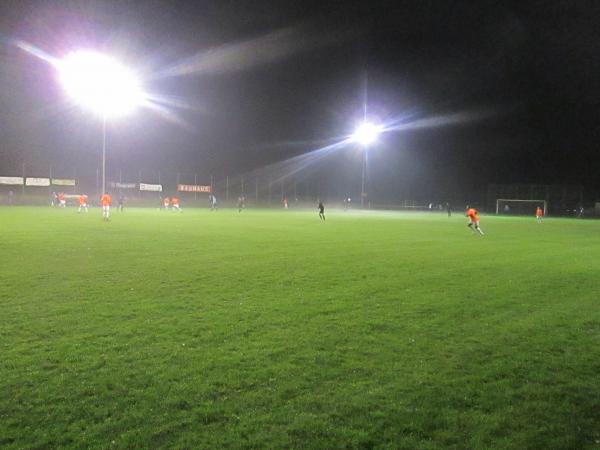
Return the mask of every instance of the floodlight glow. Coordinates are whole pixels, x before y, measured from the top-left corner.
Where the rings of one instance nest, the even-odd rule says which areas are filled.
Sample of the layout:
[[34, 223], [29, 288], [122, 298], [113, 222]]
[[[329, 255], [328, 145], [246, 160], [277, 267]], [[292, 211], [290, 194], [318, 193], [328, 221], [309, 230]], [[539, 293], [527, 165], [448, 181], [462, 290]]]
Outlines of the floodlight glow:
[[105, 118], [124, 115], [130, 112], [143, 103], [144, 95], [138, 80], [132, 72], [109, 56], [91, 51], [77, 51], [69, 54], [64, 58], [56, 63], [61, 82], [68, 93], [76, 102]]
[[375, 141], [381, 131], [380, 127], [370, 123], [364, 122], [358, 127], [352, 136], [352, 140], [359, 143], [364, 146], [368, 145]]

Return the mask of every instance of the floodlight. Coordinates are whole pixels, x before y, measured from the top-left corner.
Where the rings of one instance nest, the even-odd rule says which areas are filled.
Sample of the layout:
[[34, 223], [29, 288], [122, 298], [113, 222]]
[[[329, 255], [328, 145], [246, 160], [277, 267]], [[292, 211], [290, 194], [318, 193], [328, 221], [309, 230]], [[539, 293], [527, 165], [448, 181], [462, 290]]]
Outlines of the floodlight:
[[65, 89], [74, 100], [86, 108], [100, 115], [105, 119], [111, 117], [120, 116], [130, 112], [143, 102], [144, 96], [139, 82], [134, 73], [109, 56], [91, 51], [74, 51], [56, 63], [61, 81]]
[[380, 127], [370, 123], [366, 122], [360, 124], [352, 136], [352, 140], [359, 143], [364, 146], [367, 146], [376, 140], [378, 135], [382, 131]]

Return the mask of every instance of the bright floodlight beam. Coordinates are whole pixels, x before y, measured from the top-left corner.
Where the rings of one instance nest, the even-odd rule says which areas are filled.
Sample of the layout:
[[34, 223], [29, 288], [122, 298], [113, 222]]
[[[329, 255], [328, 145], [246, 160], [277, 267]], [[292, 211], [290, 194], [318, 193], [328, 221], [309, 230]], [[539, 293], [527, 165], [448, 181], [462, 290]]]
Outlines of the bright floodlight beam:
[[105, 163], [106, 159], [106, 120], [128, 114], [143, 103], [144, 97], [140, 82], [133, 72], [109, 56], [91, 51], [75, 51], [55, 63], [61, 82], [69, 96], [78, 104], [101, 117], [103, 121], [102, 172], [102, 194], [106, 191]]
[[376, 141], [377, 138], [381, 131], [379, 127], [375, 125], [368, 122], [363, 122], [365, 123], [360, 124], [352, 136], [352, 140], [366, 147], [370, 144]]

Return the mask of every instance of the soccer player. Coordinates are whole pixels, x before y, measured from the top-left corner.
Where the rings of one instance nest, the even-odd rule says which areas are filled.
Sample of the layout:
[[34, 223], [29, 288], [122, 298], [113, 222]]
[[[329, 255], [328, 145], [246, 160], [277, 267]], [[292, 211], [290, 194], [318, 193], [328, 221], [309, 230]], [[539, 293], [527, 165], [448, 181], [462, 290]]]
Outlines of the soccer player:
[[238, 196], [238, 212], [241, 212], [245, 207], [245, 198], [244, 196], [240, 196], [239, 198]]
[[179, 198], [174, 196], [171, 199], [172, 210], [174, 211], [178, 211], [182, 212], [181, 208], [180, 207], [180, 203]]
[[480, 235], [484, 235], [484, 234], [479, 225], [479, 222], [478, 211], [474, 208], [467, 207], [466, 216], [469, 217], [469, 221], [468, 226], [473, 232], [479, 232]]
[[446, 209], [448, 217], [451, 217], [452, 211], [451, 206], [449, 202], [446, 202]]
[[78, 199], [79, 205], [78, 209], [78, 213], [81, 213], [82, 209], [85, 210], [86, 214], [88, 212], [87, 199], [87, 195], [83, 194], [81, 194]]
[[218, 209], [217, 206], [217, 199], [215, 195], [211, 195], [210, 202], [211, 207], [211, 211], [215, 211]]
[[118, 208], [120, 212], [123, 212], [124, 206], [124, 202], [125, 198], [123, 194], [122, 193], [119, 195], [118, 202]]
[[59, 206], [61, 208], [65, 208], [66, 206], [66, 197], [64, 193], [62, 192], [58, 194]]
[[537, 223], [542, 223], [543, 219], [543, 215], [544, 215], [542, 208], [539, 207], [539, 205], [536, 209], [536, 217]]
[[324, 221], [325, 221], [324, 206], [323, 202], [321, 201], [320, 200], [318, 206], [319, 214], [319, 218]]
[[170, 200], [168, 196], [167, 196], [163, 198], [163, 207], [165, 210], [169, 210], [170, 202]]
[[112, 200], [110, 195], [106, 192], [101, 196], [101, 200], [100, 198], [102, 208], [103, 218], [104, 222], [109, 220], [110, 212], [110, 208]]

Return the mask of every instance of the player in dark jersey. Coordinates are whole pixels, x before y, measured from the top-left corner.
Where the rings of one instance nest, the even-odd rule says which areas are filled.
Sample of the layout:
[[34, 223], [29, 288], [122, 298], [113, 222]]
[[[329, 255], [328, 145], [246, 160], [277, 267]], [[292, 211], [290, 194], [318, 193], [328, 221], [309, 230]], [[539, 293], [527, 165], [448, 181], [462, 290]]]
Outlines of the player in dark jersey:
[[319, 215], [319, 216], [321, 220], [325, 220], [324, 207], [324, 205], [322, 201], [320, 201], [318, 205]]

